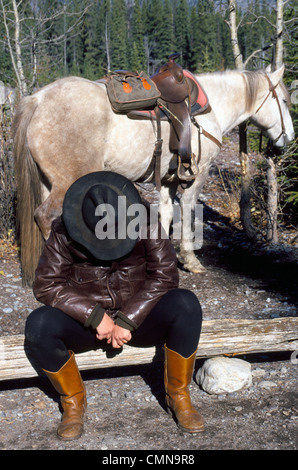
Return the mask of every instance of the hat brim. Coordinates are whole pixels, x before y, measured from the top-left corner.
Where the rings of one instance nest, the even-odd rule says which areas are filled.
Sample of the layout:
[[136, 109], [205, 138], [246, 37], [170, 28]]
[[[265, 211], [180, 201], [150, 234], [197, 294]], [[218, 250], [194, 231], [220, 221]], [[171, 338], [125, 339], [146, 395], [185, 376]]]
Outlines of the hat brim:
[[[142, 204], [141, 198], [137, 190], [129, 180], [120, 174], [109, 171], [100, 171], [87, 174], [81, 177], [73, 183], [66, 193], [63, 204], [63, 208], [62, 217], [70, 238], [84, 247], [97, 259], [105, 261], [121, 258], [133, 250], [137, 240], [127, 236], [124, 238], [111, 238], [107, 237], [103, 239], [97, 238], [94, 230], [92, 230], [87, 226], [82, 213], [82, 207], [84, 199], [88, 191], [94, 186], [102, 185], [107, 186], [120, 196], [125, 196], [126, 208], [133, 204]], [[131, 217], [125, 216], [126, 223], [129, 224]]]

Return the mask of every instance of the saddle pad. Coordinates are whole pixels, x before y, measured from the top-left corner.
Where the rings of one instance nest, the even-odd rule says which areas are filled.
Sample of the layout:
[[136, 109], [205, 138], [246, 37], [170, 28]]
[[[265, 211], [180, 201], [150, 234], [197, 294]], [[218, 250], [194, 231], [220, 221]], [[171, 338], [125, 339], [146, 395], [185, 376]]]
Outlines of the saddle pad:
[[140, 74], [135, 76], [119, 74], [115, 73], [108, 77], [106, 85], [108, 95], [112, 107], [114, 111], [119, 112], [126, 113], [132, 110], [151, 108], [155, 106], [160, 95], [160, 93], [155, 84], [151, 79], [141, 72]]
[[189, 79], [189, 83], [191, 87], [191, 114], [194, 116], [201, 113], [207, 109], [209, 105], [209, 101], [207, 96], [205, 92], [200, 84], [197, 80], [192, 73], [187, 70], [183, 71], [185, 78]]

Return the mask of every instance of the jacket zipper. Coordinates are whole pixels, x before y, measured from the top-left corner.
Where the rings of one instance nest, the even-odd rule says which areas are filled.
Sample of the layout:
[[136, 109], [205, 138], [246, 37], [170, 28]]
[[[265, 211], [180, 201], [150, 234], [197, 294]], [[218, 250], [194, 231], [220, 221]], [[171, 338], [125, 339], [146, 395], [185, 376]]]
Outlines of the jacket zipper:
[[112, 300], [112, 307], [110, 308], [115, 308], [115, 297], [113, 295], [109, 285], [109, 279], [107, 275], [107, 282], [106, 284], [108, 292]]

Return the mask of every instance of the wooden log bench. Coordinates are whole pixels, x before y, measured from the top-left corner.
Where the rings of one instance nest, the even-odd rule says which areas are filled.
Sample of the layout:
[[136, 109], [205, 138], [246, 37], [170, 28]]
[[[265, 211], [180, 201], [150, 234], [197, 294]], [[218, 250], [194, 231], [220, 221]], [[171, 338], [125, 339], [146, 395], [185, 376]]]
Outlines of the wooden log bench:
[[[298, 350], [298, 317], [286, 317], [267, 320], [240, 320], [228, 319], [203, 321], [201, 336], [196, 358], [206, 358], [223, 355], [239, 355], [269, 352], [294, 351]], [[107, 351], [99, 350], [76, 355], [79, 368], [83, 370], [143, 364], [164, 360], [162, 348], [138, 348], [125, 346], [121, 352], [115, 355], [111, 354], [114, 350], [108, 349]], [[0, 380], [7, 380], [34, 377], [38, 375], [24, 352], [24, 335], [0, 336]]]

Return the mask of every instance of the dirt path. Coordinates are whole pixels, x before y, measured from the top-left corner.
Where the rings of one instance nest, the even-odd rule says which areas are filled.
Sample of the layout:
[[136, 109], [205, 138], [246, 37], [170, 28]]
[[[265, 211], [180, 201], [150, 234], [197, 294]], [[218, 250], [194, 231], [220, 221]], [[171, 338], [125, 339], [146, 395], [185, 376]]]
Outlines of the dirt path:
[[[260, 354], [256, 356], [241, 356], [252, 365], [253, 381], [251, 387], [230, 394], [210, 395], [201, 390], [194, 381], [190, 387], [194, 404], [200, 409], [206, 420], [206, 431], [198, 436], [190, 436], [179, 432], [163, 406], [162, 368], [161, 364], [83, 372], [88, 396], [88, 409], [85, 434], [76, 442], [64, 443], [56, 439], [55, 427], [60, 415], [56, 396], [47, 381], [43, 379], [30, 379], [0, 383], [0, 449], [14, 450], [27, 449], [41, 450], [50, 449], [90, 449], [106, 451], [121, 450], [169, 450], [194, 452], [198, 450], [242, 449], [293, 450], [297, 448], [297, 365], [290, 354]], [[237, 224], [230, 224], [231, 207], [237, 212], [237, 204], [233, 204], [231, 192], [229, 199], [223, 186], [219, 169], [229, 169], [233, 175], [240, 171], [230, 142], [224, 148], [212, 171], [201, 200], [204, 205], [204, 244], [198, 255], [207, 270], [205, 275], [196, 275], [180, 270], [180, 286], [192, 289], [200, 299], [205, 320], [220, 318], [249, 319], [267, 319], [279, 317], [297, 316], [297, 255], [298, 245], [282, 243], [273, 249], [248, 242]], [[0, 335], [21, 334], [29, 312], [38, 305], [30, 289], [22, 287], [16, 251], [1, 247], [0, 254]], [[282, 242], [292, 240], [292, 233], [282, 233]], [[202, 361], [197, 361], [196, 370], [202, 365]]]

